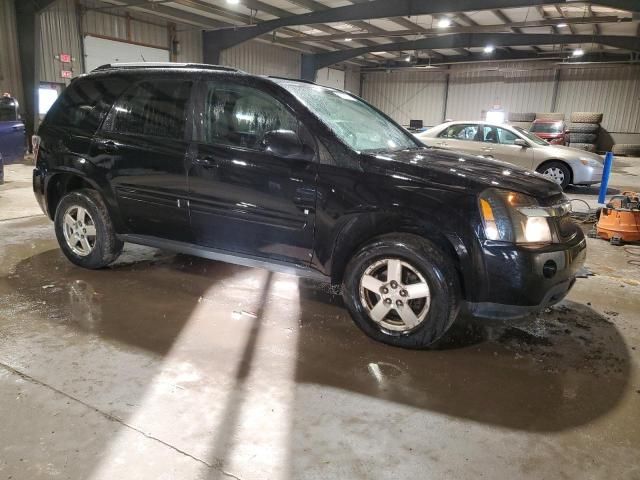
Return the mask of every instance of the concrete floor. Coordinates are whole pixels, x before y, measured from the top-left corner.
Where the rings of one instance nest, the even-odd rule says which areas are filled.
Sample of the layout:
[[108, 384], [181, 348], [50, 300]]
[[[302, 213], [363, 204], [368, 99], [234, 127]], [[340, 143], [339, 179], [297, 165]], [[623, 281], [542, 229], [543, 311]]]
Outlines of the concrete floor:
[[[589, 266], [596, 276], [580, 280], [565, 302], [539, 315], [510, 324], [461, 318], [438, 349], [421, 352], [399, 350], [370, 341], [354, 325], [338, 300], [324, 286], [287, 276], [129, 245], [114, 267], [101, 271], [86, 271], [69, 264], [57, 247], [51, 223], [40, 213], [30, 193], [30, 166], [9, 166], [0, 197], [0, 479], [256, 479], [562, 479], [640, 479], [640, 267], [632, 251], [589, 239]], [[619, 161], [612, 187], [640, 187], [640, 159]], [[592, 190], [578, 189], [570, 193], [593, 200]]]

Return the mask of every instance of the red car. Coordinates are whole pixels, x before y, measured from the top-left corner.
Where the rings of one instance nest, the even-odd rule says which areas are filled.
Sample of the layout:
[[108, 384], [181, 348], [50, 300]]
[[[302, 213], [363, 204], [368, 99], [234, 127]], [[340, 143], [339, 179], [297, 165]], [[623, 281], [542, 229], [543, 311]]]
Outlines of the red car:
[[568, 145], [568, 132], [565, 122], [560, 120], [549, 120], [539, 119], [534, 121], [530, 129], [530, 132], [553, 145]]

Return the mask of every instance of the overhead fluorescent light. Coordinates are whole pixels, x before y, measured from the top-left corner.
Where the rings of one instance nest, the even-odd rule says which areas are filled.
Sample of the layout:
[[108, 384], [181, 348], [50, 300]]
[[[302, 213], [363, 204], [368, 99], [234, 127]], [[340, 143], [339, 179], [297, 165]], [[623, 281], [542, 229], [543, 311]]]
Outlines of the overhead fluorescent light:
[[438, 24], [437, 24], [439, 28], [445, 28], [450, 27], [452, 22], [451, 21], [449, 18], [443, 18], [439, 20]]
[[558, 23], [556, 26], [561, 28], [569, 26], [567, 25], [569, 24], [562, 22], [564, 23]]
[[573, 57], [578, 57], [583, 56], [585, 52], [584, 51], [584, 50], [579, 48], [575, 50], [574, 50], [572, 54]]
[[484, 53], [492, 53], [495, 49], [495, 47], [491, 45], [488, 45], [484, 47]]
[[240, 0], [226, 0], [226, 3], [230, 4], [235, 5], [240, 3]]
[[344, 41], [347, 42], [351, 42], [352, 40], [352, 38], [345, 38]]

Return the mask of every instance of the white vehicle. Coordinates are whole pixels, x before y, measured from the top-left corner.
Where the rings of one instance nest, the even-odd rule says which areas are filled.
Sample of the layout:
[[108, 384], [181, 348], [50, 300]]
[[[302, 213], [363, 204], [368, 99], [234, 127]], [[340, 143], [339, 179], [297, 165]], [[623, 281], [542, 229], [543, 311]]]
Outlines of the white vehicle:
[[496, 159], [539, 172], [559, 184], [564, 188], [569, 185], [590, 185], [600, 183], [602, 178], [603, 166], [601, 157], [593, 153], [568, 147], [553, 145], [522, 129], [505, 124], [495, 124], [478, 121], [458, 121], [444, 123], [416, 135], [425, 144], [432, 147], [458, 151]]

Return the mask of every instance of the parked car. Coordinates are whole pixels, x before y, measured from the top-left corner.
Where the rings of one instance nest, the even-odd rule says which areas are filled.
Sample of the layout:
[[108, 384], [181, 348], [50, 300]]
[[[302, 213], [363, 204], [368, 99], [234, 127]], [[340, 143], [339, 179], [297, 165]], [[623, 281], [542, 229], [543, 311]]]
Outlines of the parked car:
[[37, 200], [53, 222], [61, 251], [77, 266], [94, 269], [106, 267], [118, 257], [126, 241], [238, 264], [306, 275], [342, 286], [344, 301], [357, 325], [372, 338], [401, 347], [422, 348], [432, 344], [449, 329], [462, 307], [479, 316], [513, 318], [558, 302], [569, 291], [584, 261], [586, 244], [582, 230], [568, 218], [569, 204], [558, 185], [530, 172], [502, 162], [428, 148], [384, 114], [350, 93], [302, 81], [254, 76], [220, 67], [172, 64], [159, 66], [106, 66], [74, 80], [47, 114], [34, 140], [37, 161], [32, 182]]
[[420, 140], [430, 146], [498, 159], [523, 168], [534, 170], [559, 184], [563, 189], [570, 185], [590, 185], [600, 183], [602, 178], [603, 166], [601, 157], [593, 153], [568, 147], [552, 145], [521, 128], [508, 125], [474, 121], [457, 121], [444, 123], [417, 135]]
[[564, 121], [540, 119], [536, 119], [532, 124], [529, 131], [538, 137], [546, 141], [552, 145], [568, 145], [568, 132], [566, 124]]
[[20, 162], [23, 160], [26, 153], [26, 147], [25, 126], [19, 115], [18, 103], [15, 98], [8, 96], [2, 96], [0, 99], [0, 152], [4, 159], [5, 164]]

